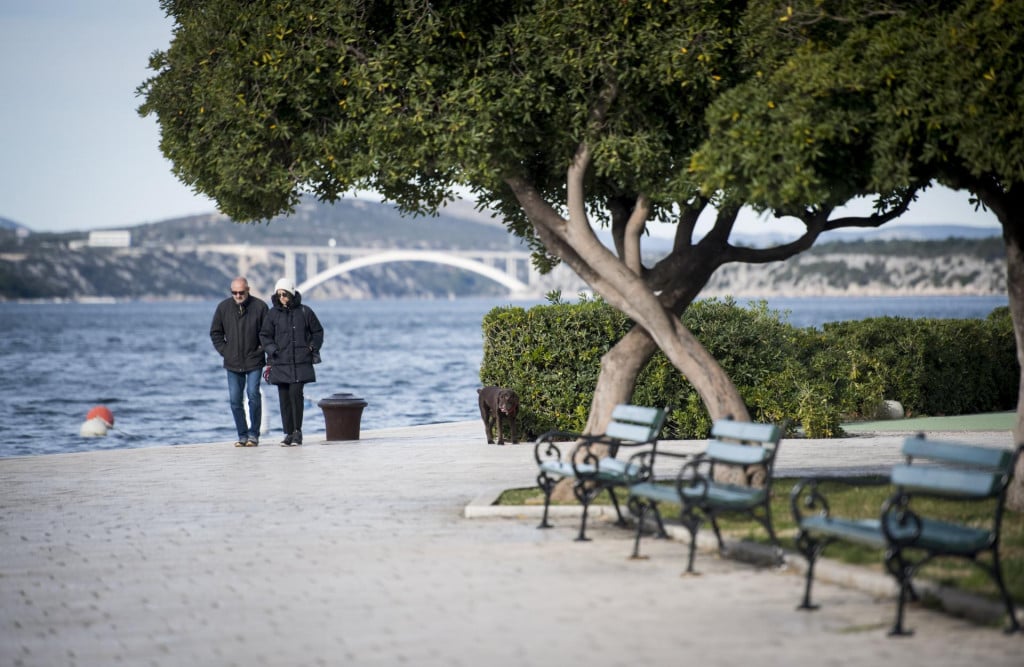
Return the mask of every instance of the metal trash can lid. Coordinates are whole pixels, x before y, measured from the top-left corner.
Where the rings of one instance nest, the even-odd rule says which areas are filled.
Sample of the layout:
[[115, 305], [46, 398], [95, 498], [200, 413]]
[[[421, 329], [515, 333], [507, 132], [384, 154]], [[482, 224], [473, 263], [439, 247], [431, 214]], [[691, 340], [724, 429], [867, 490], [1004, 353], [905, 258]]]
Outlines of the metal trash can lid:
[[336, 393], [322, 399], [318, 403], [318, 407], [365, 407], [368, 403], [362, 398], [358, 397], [351, 393]]

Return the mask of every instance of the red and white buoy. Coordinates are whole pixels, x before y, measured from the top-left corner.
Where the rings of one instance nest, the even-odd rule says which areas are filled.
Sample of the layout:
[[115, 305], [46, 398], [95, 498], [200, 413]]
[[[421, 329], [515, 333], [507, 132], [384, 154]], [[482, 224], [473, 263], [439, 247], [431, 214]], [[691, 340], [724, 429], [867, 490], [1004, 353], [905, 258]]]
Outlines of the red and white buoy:
[[86, 419], [82, 424], [80, 428], [80, 436], [85, 437], [101, 437], [107, 435], [108, 430], [114, 427], [114, 418], [113, 414], [107, 407], [100, 405], [92, 408], [86, 415]]

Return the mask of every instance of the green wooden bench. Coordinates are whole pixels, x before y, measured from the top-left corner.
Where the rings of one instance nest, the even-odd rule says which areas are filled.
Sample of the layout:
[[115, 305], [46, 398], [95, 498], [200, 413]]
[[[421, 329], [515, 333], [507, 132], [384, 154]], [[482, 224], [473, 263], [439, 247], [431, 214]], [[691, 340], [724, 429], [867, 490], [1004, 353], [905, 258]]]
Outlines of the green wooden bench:
[[[884, 562], [887, 570], [896, 580], [899, 590], [896, 617], [889, 635], [910, 635], [902, 623], [906, 598], [917, 599], [911, 580], [919, 569], [937, 557], [959, 557], [974, 563], [991, 577], [999, 589], [1010, 622], [1007, 633], [1020, 630], [1013, 603], [1004, 583], [999, 554], [1000, 531], [1006, 493], [1023, 446], [1013, 450], [991, 448], [959, 443], [929, 440], [920, 434], [905, 440], [901, 451], [907, 462], [893, 467], [889, 479], [882, 482], [894, 486], [893, 494], [885, 501], [878, 516], [867, 518], [843, 518], [830, 515], [828, 502], [820, 488], [821, 479], [810, 478], [800, 481], [791, 492], [791, 508], [798, 527], [796, 547], [807, 560], [804, 594], [799, 609], [808, 610], [818, 608], [810, 602], [815, 562], [829, 544], [840, 540], [885, 550]], [[963, 502], [990, 501], [993, 507], [991, 519], [985, 526], [967, 525], [923, 516], [923, 510], [912, 502], [918, 498], [937, 498]], [[990, 554], [991, 564], [977, 559], [986, 552]]]
[[[698, 530], [705, 519], [711, 523], [720, 551], [725, 550], [717, 517], [728, 514], [744, 514], [750, 516], [764, 527], [775, 547], [776, 557], [781, 563], [782, 553], [771, 521], [770, 494], [776, 454], [783, 430], [776, 425], [748, 423], [724, 419], [713, 422], [710, 438], [704, 451], [694, 456], [682, 453], [662, 451], [657, 456], [688, 460], [679, 467], [674, 484], [667, 484], [657, 478], [654, 454], [638, 453], [628, 462], [631, 478], [629, 488], [629, 507], [639, 516], [632, 558], [639, 558], [639, 546], [647, 513], [652, 512], [656, 520], [659, 536], [665, 532], [659, 505], [666, 503], [680, 506], [680, 522], [691, 533], [687, 571], [692, 573]], [[719, 481], [724, 468], [741, 469], [748, 485]], [[763, 471], [763, 484], [749, 485], [752, 470]]]
[[[577, 541], [588, 541], [585, 533], [589, 505], [603, 491], [608, 491], [620, 525], [626, 525], [613, 489], [626, 485], [628, 462], [615, 458], [620, 447], [649, 446], [652, 453], [656, 450], [658, 438], [666, 417], [666, 409], [621, 404], [615, 407], [604, 433], [600, 435], [591, 435], [555, 430], [543, 434], [536, 440], [534, 454], [539, 470], [537, 482], [545, 497], [543, 516], [539, 528], [551, 528], [548, 518], [551, 494], [556, 484], [563, 479], [572, 478], [574, 496], [584, 506]], [[569, 456], [564, 459], [558, 442], [568, 444], [577, 443], [568, 450]], [[603, 453], [597, 446], [603, 446], [608, 449]]]

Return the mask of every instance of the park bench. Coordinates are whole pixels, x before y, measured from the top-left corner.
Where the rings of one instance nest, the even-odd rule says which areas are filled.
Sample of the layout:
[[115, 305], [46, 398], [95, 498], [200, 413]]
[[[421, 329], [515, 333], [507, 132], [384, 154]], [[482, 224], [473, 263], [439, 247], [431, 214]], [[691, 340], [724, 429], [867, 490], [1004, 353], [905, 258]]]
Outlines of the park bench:
[[[626, 525], [613, 489], [625, 486], [627, 478], [627, 462], [615, 458], [620, 447], [649, 446], [652, 458], [657, 447], [657, 441], [666, 417], [666, 409], [620, 404], [615, 407], [604, 433], [599, 435], [586, 435], [567, 431], [553, 430], [543, 434], [536, 440], [534, 454], [539, 470], [537, 481], [545, 499], [542, 520], [538, 528], [549, 528], [548, 515], [552, 491], [558, 482], [567, 478], [573, 479], [573, 492], [583, 509], [577, 541], [588, 541], [585, 533], [589, 506], [602, 491], [608, 491], [620, 525]], [[558, 442], [563, 442], [569, 455], [563, 458]]]
[[[663, 451], [658, 456], [689, 460], [680, 465], [673, 484], [667, 484], [657, 474], [654, 454], [638, 453], [628, 463], [632, 478], [628, 487], [630, 509], [639, 516], [632, 558], [640, 558], [639, 547], [647, 512], [653, 512], [660, 537], [666, 533], [659, 506], [666, 503], [680, 506], [680, 523], [690, 532], [690, 541], [687, 572], [692, 574], [698, 529], [705, 520], [711, 523], [720, 551], [725, 550], [717, 517], [728, 514], [744, 514], [754, 519], [765, 528], [775, 548], [776, 559], [780, 562], [782, 553], [771, 520], [770, 493], [776, 455], [783, 429], [774, 424], [757, 424], [724, 419], [713, 422], [709, 440], [703, 452], [692, 456], [686, 453]], [[741, 477], [745, 484], [734, 483], [737, 476]], [[729, 469], [735, 472], [730, 476], [722, 475]]]
[[[911, 581], [921, 567], [938, 557], [958, 557], [972, 562], [989, 575], [997, 586], [1010, 621], [1007, 632], [1015, 632], [1021, 629], [1015, 614], [1013, 601], [1004, 583], [999, 554], [1000, 530], [1006, 494], [1022, 447], [1012, 450], [930, 440], [919, 434], [904, 441], [901, 451], [907, 461], [893, 467], [888, 479], [880, 482], [894, 486], [893, 494], [883, 503], [879, 516], [869, 518], [844, 518], [831, 515], [827, 499], [819, 487], [823, 479], [810, 478], [800, 481], [791, 492], [791, 508], [798, 527], [796, 547], [807, 560], [804, 594], [799, 609], [808, 610], [818, 608], [810, 602], [815, 563], [827, 546], [837, 541], [845, 541], [885, 550], [884, 561], [886, 569], [895, 579], [899, 590], [895, 621], [889, 636], [913, 634], [902, 625], [906, 598], [918, 599]], [[929, 509], [914, 501], [922, 498], [939, 499], [958, 502], [988, 502], [992, 507], [991, 519], [983, 527], [928, 517]], [[991, 564], [977, 559], [986, 552], [990, 554]], [[864, 484], [863, 480], [852, 480], [851, 484]]]

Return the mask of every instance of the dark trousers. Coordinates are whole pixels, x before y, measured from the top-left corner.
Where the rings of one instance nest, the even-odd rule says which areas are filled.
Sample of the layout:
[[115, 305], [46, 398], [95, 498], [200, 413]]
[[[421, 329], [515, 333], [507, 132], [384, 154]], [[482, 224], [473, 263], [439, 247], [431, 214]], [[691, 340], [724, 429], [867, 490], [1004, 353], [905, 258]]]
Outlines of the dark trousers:
[[278, 389], [280, 409], [282, 420], [283, 430], [286, 435], [301, 431], [303, 418], [304, 398], [303, 383], [277, 384]]

